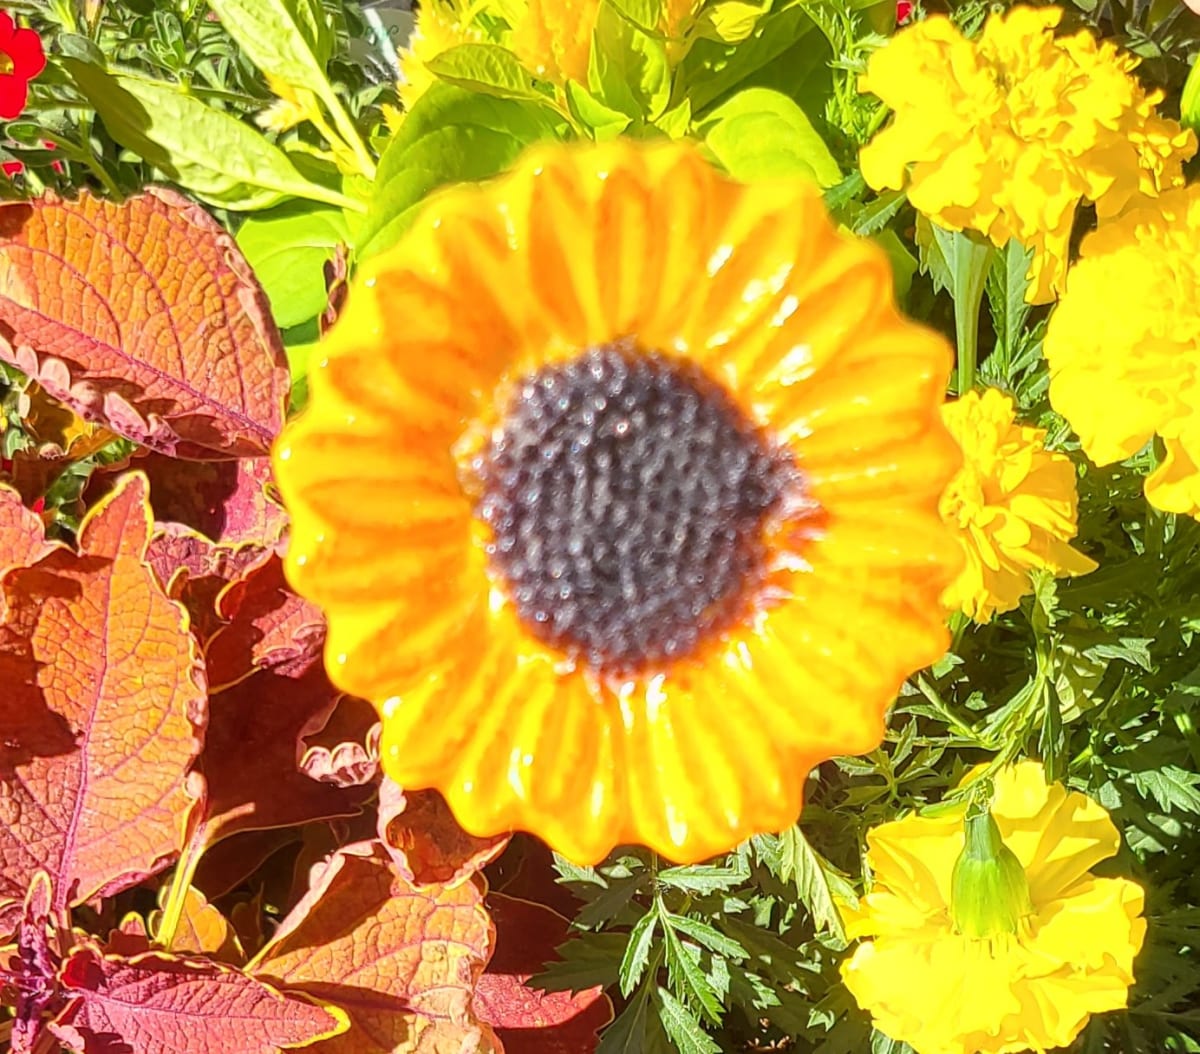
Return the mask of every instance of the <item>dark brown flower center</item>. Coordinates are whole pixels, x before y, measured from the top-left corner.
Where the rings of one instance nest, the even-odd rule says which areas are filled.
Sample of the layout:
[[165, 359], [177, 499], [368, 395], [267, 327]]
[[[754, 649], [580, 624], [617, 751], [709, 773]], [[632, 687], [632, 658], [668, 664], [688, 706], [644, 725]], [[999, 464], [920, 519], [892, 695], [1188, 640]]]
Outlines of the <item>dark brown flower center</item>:
[[473, 463], [481, 484], [478, 515], [493, 529], [489, 555], [524, 623], [535, 636], [605, 672], [631, 672], [686, 655], [743, 614], [765, 572], [764, 525], [798, 477], [791, 459], [767, 440], [721, 387], [691, 365], [623, 343], [594, 348], [569, 361], [547, 366], [520, 381], [488, 448]]

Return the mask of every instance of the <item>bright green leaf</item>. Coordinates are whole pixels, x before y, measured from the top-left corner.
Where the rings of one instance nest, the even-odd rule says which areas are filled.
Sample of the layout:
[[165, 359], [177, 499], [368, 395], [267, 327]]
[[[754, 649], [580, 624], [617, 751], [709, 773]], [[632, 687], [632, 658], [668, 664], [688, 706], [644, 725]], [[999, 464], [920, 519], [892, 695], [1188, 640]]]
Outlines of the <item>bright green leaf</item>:
[[621, 994], [626, 997], [636, 988], [642, 977], [648, 964], [658, 919], [657, 911], [653, 910], [643, 916], [631, 931], [619, 971]]
[[652, 31], [657, 29], [662, 17], [663, 0], [607, 0], [615, 9], [628, 19], [641, 28]]
[[686, 999], [689, 1004], [698, 1007], [712, 1024], [719, 1024], [721, 1017], [721, 1006], [713, 989], [692, 952], [682, 941], [668, 919], [663, 918], [665, 960], [668, 971], [668, 979], [673, 989]]
[[702, 36], [729, 44], [737, 44], [747, 40], [770, 8], [770, 3], [741, 0], [719, 0], [719, 2], [706, 6], [697, 25], [697, 32]]
[[540, 105], [528, 100], [503, 99], [468, 91], [447, 83], [435, 83], [416, 103], [380, 160], [375, 190], [359, 235], [358, 256], [361, 261], [395, 244], [412, 221], [416, 209], [432, 191], [448, 183], [475, 181], [493, 177], [509, 166], [526, 146], [535, 141], [556, 138], [556, 119]]
[[704, 1031], [701, 1025], [681, 1002], [665, 989], [660, 986], [657, 990], [659, 1009], [659, 1017], [664, 1028], [680, 1054], [721, 1054], [721, 1048]]
[[573, 81], [567, 81], [566, 92], [568, 107], [575, 120], [590, 130], [595, 141], [602, 142], [615, 138], [625, 131], [633, 121], [628, 114], [609, 108], [584, 88]]
[[834, 898], [833, 884], [839, 884], [839, 894], [847, 889], [845, 881], [840, 879], [824, 859], [810, 844], [799, 827], [794, 825], [780, 834], [781, 869], [780, 876], [784, 881], [794, 880], [802, 902], [808, 907], [818, 928], [827, 930], [843, 943], [846, 939], [844, 926]]
[[504, 98], [533, 99], [540, 97], [533, 85], [533, 77], [510, 50], [497, 45], [481, 43], [466, 43], [450, 48], [426, 62], [428, 70], [443, 80], [467, 89]]
[[326, 74], [326, 66], [332, 52], [333, 35], [319, 0], [209, 0], [209, 4], [225, 28], [259, 70], [286, 85], [311, 91], [323, 98], [330, 90]]
[[746, 950], [735, 940], [721, 933], [704, 921], [687, 916], [671, 914], [666, 921], [669, 925], [714, 953], [729, 959], [740, 960], [748, 957]]
[[800, 107], [782, 93], [762, 88], [749, 88], [739, 93], [711, 112], [699, 126], [707, 146], [734, 178], [748, 182], [760, 179], [798, 177], [812, 178], [824, 188], [841, 181], [842, 174], [827, 146]]
[[332, 207], [305, 203], [289, 203], [251, 217], [238, 230], [236, 240], [268, 297], [276, 323], [282, 329], [295, 326], [321, 313], [327, 304], [324, 264], [333, 258], [338, 246], [350, 242], [343, 212]]
[[637, 124], [650, 124], [665, 111], [671, 96], [671, 75], [664, 42], [642, 31], [605, 4], [598, 13], [589, 62], [588, 87], [592, 94], [606, 106], [627, 115]]
[[244, 212], [267, 208], [290, 196], [341, 204], [346, 202], [338, 193], [304, 179], [286, 155], [251, 126], [164, 82], [111, 73], [75, 59], [60, 59], [94, 107], [114, 139], [162, 171], [168, 177], [210, 204]]

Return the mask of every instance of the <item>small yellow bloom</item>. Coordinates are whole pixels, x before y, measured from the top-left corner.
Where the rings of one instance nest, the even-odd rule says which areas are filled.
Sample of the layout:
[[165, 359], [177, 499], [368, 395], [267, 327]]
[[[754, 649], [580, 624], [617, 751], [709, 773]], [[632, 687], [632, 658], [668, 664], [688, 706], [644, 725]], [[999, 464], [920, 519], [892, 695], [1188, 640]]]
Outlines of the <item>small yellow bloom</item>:
[[586, 85], [592, 38], [601, 6], [601, 0], [528, 0], [525, 12], [514, 28], [512, 48], [524, 65], [539, 77], [560, 82], [570, 80]]
[[1013, 238], [1034, 249], [1028, 298], [1035, 303], [1051, 302], [1063, 287], [1074, 215], [1081, 202], [1095, 202], [1101, 221], [1120, 212], [1136, 195], [1152, 195], [1183, 182], [1181, 164], [1196, 151], [1195, 134], [1153, 112], [1163, 93], [1145, 91], [1131, 74], [1137, 60], [1084, 31], [1056, 40], [1060, 9], [1019, 6], [1002, 15], [991, 15], [979, 39], [970, 41], [944, 16], [934, 16], [898, 32], [886, 46], [873, 54], [858, 88], [877, 94], [894, 112], [893, 121], [860, 152], [863, 177], [872, 188], [907, 188], [912, 205], [946, 230], [976, 229], [998, 246]]
[[1013, 899], [1030, 910], [1015, 925], [1016, 932], [977, 937], [956, 931], [953, 912], [953, 875], [964, 848], [965, 805], [936, 817], [911, 816], [879, 826], [868, 834], [868, 860], [875, 882], [857, 909], [844, 909], [851, 938], [865, 938], [842, 966], [842, 978], [860, 1006], [869, 1011], [878, 1030], [907, 1043], [919, 1054], [994, 1054], [1068, 1046], [1092, 1015], [1124, 1006], [1145, 929], [1142, 888], [1128, 879], [1094, 877], [1088, 869], [1118, 852], [1119, 835], [1104, 808], [1083, 795], [1047, 781], [1041, 764], [1026, 760], [998, 774], [991, 812], [1005, 847], [1023, 866], [1028, 899]]
[[407, 112], [436, 79], [427, 67], [428, 63], [444, 52], [461, 44], [485, 42], [484, 35], [461, 16], [453, 0], [430, 0], [422, 4], [407, 48], [401, 49], [399, 58], [402, 77], [397, 91]]
[[1096, 569], [1096, 563], [1067, 544], [1077, 531], [1077, 498], [1074, 464], [1065, 455], [1044, 450], [1045, 430], [1017, 424], [1015, 407], [1010, 397], [995, 388], [980, 394], [973, 392], [944, 406], [941, 415], [964, 452], [964, 465], [941, 497], [940, 512], [945, 522], [954, 528], [967, 559], [964, 570], [943, 596], [943, 602], [950, 610], [960, 610], [978, 622], [988, 622], [994, 613], [1014, 610], [1022, 597], [1034, 591], [1030, 571], [1045, 568], [1058, 575], [1084, 574]]
[[1200, 517], [1200, 262], [1196, 248], [1200, 234], [1200, 185], [1167, 194], [1105, 226], [1084, 240], [1081, 260], [1072, 270], [1065, 295], [1051, 318], [1044, 348], [1050, 368], [1050, 400], [1079, 435], [1084, 452], [1097, 464], [1110, 464], [1134, 455], [1156, 434], [1162, 439], [1166, 457], [1144, 484], [1148, 501], [1162, 510]]

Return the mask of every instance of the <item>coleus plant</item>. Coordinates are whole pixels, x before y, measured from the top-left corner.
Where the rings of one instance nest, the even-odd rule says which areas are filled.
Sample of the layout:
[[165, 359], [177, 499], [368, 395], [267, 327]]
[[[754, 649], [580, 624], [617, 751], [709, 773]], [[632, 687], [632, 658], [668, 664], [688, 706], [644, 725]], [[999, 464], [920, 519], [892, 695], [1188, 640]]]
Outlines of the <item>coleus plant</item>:
[[[172, 192], [154, 189], [117, 204], [83, 194], [73, 203], [49, 197], [0, 209], [7, 238], [0, 252], [0, 354], [32, 381], [24, 397], [36, 404], [42, 442], [12, 453], [12, 486], [0, 486], [0, 800], [0, 941], [0, 994], [13, 1016], [4, 1026], [12, 1051], [263, 1052], [302, 1047], [359, 1053], [443, 1049], [545, 1051], [591, 1049], [611, 1010], [599, 990], [550, 994], [525, 986], [567, 934], [567, 921], [547, 907], [489, 891], [480, 871], [509, 841], [467, 837], [432, 792], [405, 794], [378, 776], [372, 708], [333, 689], [323, 672], [323, 617], [287, 587], [279, 560], [288, 518], [273, 496], [265, 453], [282, 421], [290, 382], [283, 349], [262, 292], [233, 240], [202, 209]], [[87, 505], [74, 546], [46, 538], [44, 520], [29, 507], [81, 454], [122, 435], [128, 452], [95, 470], [79, 503]], [[262, 885], [224, 914], [210, 898], [241, 885], [270, 851], [300, 838], [294, 890], [277, 899], [291, 908], [268, 937]]]

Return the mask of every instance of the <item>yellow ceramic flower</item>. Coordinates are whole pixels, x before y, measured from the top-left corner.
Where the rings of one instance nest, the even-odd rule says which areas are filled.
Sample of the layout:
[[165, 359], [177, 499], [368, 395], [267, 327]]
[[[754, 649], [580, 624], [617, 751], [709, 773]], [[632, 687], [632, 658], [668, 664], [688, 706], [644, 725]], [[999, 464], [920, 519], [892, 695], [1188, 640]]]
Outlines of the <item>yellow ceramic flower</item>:
[[941, 415], [964, 452], [964, 464], [941, 498], [940, 511], [945, 522], [954, 529], [966, 558], [964, 569], [942, 599], [950, 610], [960, 610], [978, 622], [988, 622], [995, 613], [1015, 609], [1022, 597], [1034, 591], [1030, 571], [1044, 568], [1058, 575], [1084, 574], [1096, 569], [1096, 563], [1067, 544], [1075, 536], [1078, 500], [1074, 465], [1065, 455], [1044, 450], [1046, 431], [1019, 424], [1011, 397], [996, 389], [988, 389], [981, 395], [975, 391], [944, 405]]
[[296, 588], [325, 608], [329, 623], [327, 664], [335, 683], [382, 706], [384, 770], [404, 788], [438, 787], [470, 833], [530, 829], [574, 861], [595, 862], [617, 843], [643, 843], [674, 859], [693, 862], [795, 821], [807, 771], [822, 758], [872, 749], [882, 739], [884, 714], [905, 675], [941, 656], [947, 641], [938, 598], [960, 563], [936, 504], [960, 457], [938, 414], [950, 363], [944, 340], [897, 312], [886, 257], [875, 245], [837, 233], [815, 188], [800, 181], [746, 187], [723, 178], [685, 143], [618, 140], [604, 145], [541, 145], [493, 184], [459, 187], [432, 200], [403, 242], [361, 271], [310, 381], [310, 407], [277, 443], [277, 478], [293, 516], [288, 571]]
[[[1054, 1048], [1070, 1044], [1091, 1015], [1124, 1006], [1145, 931], [1142, 888], [1130, 880], [1094, 877], [1088, 869], [1118, 852], [1119, 834], [1101, 805], [1058, 784], [1048, 785], [1040, 763], [1022, 762], [996, 776], [991, 814], [1006, 847], [1024, 870], [1021, 890], [1000, 882], [990, 888], [1007, 892], [1011, 913], [956, 911], [954, 899], [969, 898], [969, 880], [982, 878], [978, 854], [970, 861], [972, 874], [955, 876], [956, 864], [964, 854], [964, 806], [935, 817], [911, 816], [876, 828], [868, 834], [868, 860], [874, 883], [857, 910], [846, 910], [849, 937], [864, 938], [841, 968], [844, 982], [881, 1032], [911, 1045], [918, 1054], [990, 1054]], [[962, 928], [987, 935], [965, 936]]]
[[1082, 260], [1071, 270], [1066, 293], [1050, 319], [1044, 350], [1050, 369], [1050, 400], [1079, 435], [1084, 452], [1099, 465], [1114, 463], [1136, 454], [1155, 434], [1161, 438], [1166, 456], [1145, 483], [1147, 500], [1163, 510], [1200, 517], [1200, 263], [1196, 247], [1200, 238], [1200, 185], [1164, 195], [1084, 238]]
[[1054, 299], [1063, 286], [1074, 214], [1081, 202], [1095, 202], [1101, 221], [1118, 213], [1138, 194], [1152, 195], [1183, 182], [1181, 166], [1196, 150], [1195, 134], [1153, 112], [1163, 93], [1145, 91], [1131, 74], [1137, 60], [1085, 31], [1055, 39], [1060, 9], [1017, 6], [1005, 14], [992, 14], [978, 40], [968, 41], [946, 17], [936, 15], [900, 31], [870, 59], [859, 89], [877, 94], [894, 112], [893, 121], [860, 152], [862, 174], [873, 188], [906, 188], [912, 205], [946, 230], [976, 229], [998, 246], [1013, 238], [1034, 249], [1029, 299], [1036, 304]]

